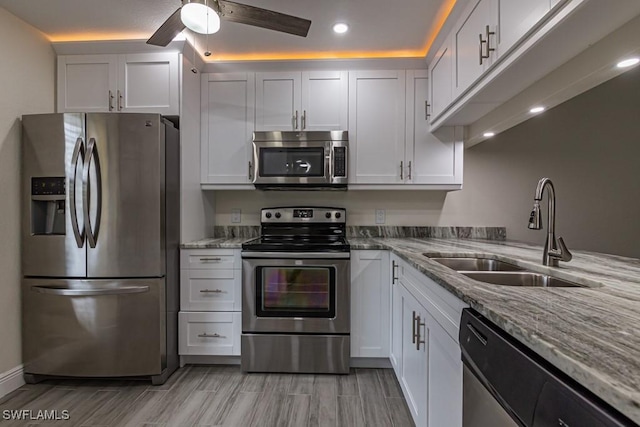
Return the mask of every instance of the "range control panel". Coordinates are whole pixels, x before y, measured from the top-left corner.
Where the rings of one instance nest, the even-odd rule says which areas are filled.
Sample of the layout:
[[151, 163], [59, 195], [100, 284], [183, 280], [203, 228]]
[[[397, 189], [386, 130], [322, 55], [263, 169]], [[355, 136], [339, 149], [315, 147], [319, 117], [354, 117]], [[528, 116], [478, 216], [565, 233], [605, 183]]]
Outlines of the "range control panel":
[[345, 223], [346, 221], [346, 210], [342, 208], [312, 207], [276, 207], [272, 208], [265, 208], [261, 210], [261, 222], [265, 223]]

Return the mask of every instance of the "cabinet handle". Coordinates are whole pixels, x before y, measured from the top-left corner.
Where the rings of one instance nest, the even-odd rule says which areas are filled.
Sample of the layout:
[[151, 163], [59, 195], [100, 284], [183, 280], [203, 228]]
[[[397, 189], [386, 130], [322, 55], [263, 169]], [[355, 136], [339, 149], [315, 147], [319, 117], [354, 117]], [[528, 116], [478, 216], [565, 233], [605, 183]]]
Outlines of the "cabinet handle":
[[425, 100], [425, 120], [428, 120], [431, 114], [429, 112], [430, 105], [427, 100], [426, 102]]
[[306, 127], [306, 110], [303, 110], [302, 119], [301, 118], [302, 124], [302, 129], [303, 131]]
[[221, 335], [217, 333], [212, 334], [202, 333], [204, 334], [199, 334], [198, 337], [205, 338], [218, 338], [222, 337]]
[[411, 178], [412, 174], [412, 161], [409, 161], [408, 164], [408, 174], [407, 179], [409, 180], [413, 179]]
[[416, 323], [417, 323], [416, 344], [416, 350], [420, 351], [420, 344], [425, 344], [425, 340], [421, 339], [423, 338], [421, 333], [420, 330], [421, 327], [425, 327], [425, 323], [421, 321], [421, 317], [417, 315]]
[[111, 90], [108, 91], [109, 99], [108, 105], [109, 111], [113, 111], [113, 98], [114, 98], [113, 94]]
[[248, 173], [249, 181], [252, 181], [253, 177], [252, 176], [252, 163], [250, 160], [248, 163]]
[[121, 111], [122, 109], [122, 102], [123, 96], [121, 91], [119, 90], [117, 91], [118, 99], [118, 111]]
[[412, 343], [415, 344], [416, 342], [416, 313], [414, 310], [412, 315], [413, 317], [412, 320]]
[[402, 160], [400, 163], [400, 179], [403, 180], [404, 180], [403, 173], [404, 163]]
[[487, 57], [489, 56], [484, 56], [483, 49], [483, 45], [488, 42], [484, 40], [483, 41], [482, 34], [479, 34], [479, 64], [482, 65], [483, 63], [483, 59], [489, 58]]
[[294, 127], [294, 129], [298, 129], [298, 110], [295, 110], [295, 113], [293, 117]]
[[218, 294], [219, 293], [223, 293], [223, 291], [219, 289], [210, 290], [208, 289], [198, 291], [201, 293], [214, 293]]
[[495, 51], [495, 48], [491, 48], [490, 40], [490, 36], [497, 34], [494, 32], [490, 31], [490, 26], [486, 24], [486, 30], [485, 28], [486, 34], [486, 53], [485, 58], [489, 58], [491, 52]]
[[393, 261], [392, 262], [392, 284], [395, 284], [398, 279], [396, 273], [398, 266], [398, 264]]
[[223, 259], [219, 257], [209, 257], [207, 258], [200, 258], [200, 261], [203, 262], [217, 261], [221, 261]]

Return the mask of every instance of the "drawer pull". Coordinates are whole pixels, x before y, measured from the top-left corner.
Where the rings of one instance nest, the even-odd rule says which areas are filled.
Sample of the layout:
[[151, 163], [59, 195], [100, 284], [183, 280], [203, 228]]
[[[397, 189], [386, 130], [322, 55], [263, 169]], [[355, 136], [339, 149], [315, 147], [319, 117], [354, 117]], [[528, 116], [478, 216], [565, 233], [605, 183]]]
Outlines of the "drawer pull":
[[217, 289], [212, 290], [206, 289], [204, 289], [199, 291], [201, 293], [223, 293], [223, 290]]
[[203, 262], [220, 261], [223, 259], [219, 257], [210, 257], [208, 258], [200, 258], [200, 261]]
[[205, 338], [221, 338], [222, 336], [217, 333], [212, 334], [202, 333], [204, 334], [199, 334], [198, 337]]

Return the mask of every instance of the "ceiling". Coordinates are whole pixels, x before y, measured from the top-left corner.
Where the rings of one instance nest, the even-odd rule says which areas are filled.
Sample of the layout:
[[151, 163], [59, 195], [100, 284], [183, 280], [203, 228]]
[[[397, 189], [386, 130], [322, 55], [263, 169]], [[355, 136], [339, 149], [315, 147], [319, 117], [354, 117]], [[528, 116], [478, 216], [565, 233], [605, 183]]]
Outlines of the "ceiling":
[[[309, 36], [305, 38], [222, 20], [220, 32], [209, 36], [197, 35], [196, 46], [200, 53], [208, 49], [213, 54], [205, 59], [209, 61], [344, 58], [364, 58], [423, 57], [453, 6], [456, 0], [238, 0], [238, 2], [312, 20]], [[180, 0], [0, 0], [0, 6], [43, 32], [52, 42], [102, 40], [147, 39], [181, 5]], [[350, 31], [340, 36], [333, 33], [332, 26], [338, 21], [349, 23]], [[193, 32], [184, 35], [192, 42]]]

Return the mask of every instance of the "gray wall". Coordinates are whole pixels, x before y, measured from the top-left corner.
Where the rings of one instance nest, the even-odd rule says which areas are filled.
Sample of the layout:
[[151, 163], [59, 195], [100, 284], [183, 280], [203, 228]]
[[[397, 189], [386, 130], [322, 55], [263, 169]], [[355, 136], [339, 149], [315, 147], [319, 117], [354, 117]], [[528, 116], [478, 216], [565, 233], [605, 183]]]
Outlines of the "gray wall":
[[41, 33], [0, 7], [0, 38], [3, 42], [0, 49], [0, 85], [1, 89], [0, 105], [0, 198], [2, 209], [0, 213], [0, 344], [0, 378], [4, 372], [19, 366], [21, 362], [20, 307], [20, 197], [19, 199], [21, 125], [19, 120], [23, 114], [54, 112], [54, 100], [55, 56], [50, 44]]
[[[465, 150], [464, 190], [447, 194], [442, 211], [441, 222], [451, 224], [500, 224], [506, 226], [508, 239], [544, 244], [545, 232], [528, 230], [527, 224], [537, 180], [546, 175], [554, 181], [556, 193], [556, 235], [563, 236], [569, 248], [590, 250], [640, 258], [640, 67], [629, 71], [585, 93], [495, 137], [492, 140]], [[546, 197], [545, 193], [543, 217], [546, 230]]]

